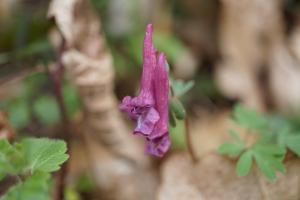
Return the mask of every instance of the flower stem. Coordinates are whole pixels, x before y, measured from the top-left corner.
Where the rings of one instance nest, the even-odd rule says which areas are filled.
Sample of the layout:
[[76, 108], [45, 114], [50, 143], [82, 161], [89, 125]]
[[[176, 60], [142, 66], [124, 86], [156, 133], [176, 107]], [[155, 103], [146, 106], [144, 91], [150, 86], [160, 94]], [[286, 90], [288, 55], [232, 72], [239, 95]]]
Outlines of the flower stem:
[[194, 151], [192, 141], [191, 134], [189, 128], [189, 123], [187, 118], [186, 117], [185, 122], [186, 137], [187, 149], [189, 154], [194, 164], [195, 163], [197, 162], [197, 157]]

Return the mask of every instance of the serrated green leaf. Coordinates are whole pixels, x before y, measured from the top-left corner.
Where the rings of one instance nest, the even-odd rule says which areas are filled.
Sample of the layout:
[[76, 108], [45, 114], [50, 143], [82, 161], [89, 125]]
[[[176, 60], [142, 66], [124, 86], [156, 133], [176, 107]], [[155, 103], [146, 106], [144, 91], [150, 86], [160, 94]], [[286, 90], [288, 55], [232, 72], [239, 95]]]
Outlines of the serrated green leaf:
[[35, 115], [41, 123], [42, 123], [49, 126], [53, 125], [59, 122], [59, 118], [60, 119], [58, 106], [56, 102], [55, 98], [49, 95], [44, 95], [39, 98], [34, 102], [33, 109]]
[[[10, 153], [7, 153], [11, 150], [7, 149], [4, 149], [0, 147], [0, 180], [6, 176], [4, 175], [10, 174], [8, 173], [13, 173], [15, 170], [14, 166], [10, 162], [8, 154]], [[3, 142], [5, 141], [0, 141], [1, 144], [0, 145], [1, 146], [3, 147]], [[1, 151], [2, 150], [4, 151]]]
[[243, 151], [245, 147], [243, 143], [225, 143], [223, 144], [219, 147], [218, 152], [221, 154], [226, 154], [232, 156], [237, 156]]
[[0, 139], [0, 153], [6, 154], [12, 151], [13, 147], [8, 141], [7, 139]]
[[13, 168], [10, 164], [7, 159], [5, 155], [0, 152], [0, 181], [9, 173], [10, 173], [15, 170]]
[[293, 134], [295, 135], [290, 135], [285, 138], [285, 143], [288, 148], [292, 151], [299, 156], [300, 156], [300, 134]]
[[244, 152], [239, 159], [236, 166], [236, 172], [238, 176], [246, 176], [249, 172], [251, 168], [252, 164], [252, 157], [253, 155], [251, 150], [247, 150], [249, 151]]
[[24, 139], [21, 143], [26, 156], [26, 158], [28, 161], [31, 172], [34, 172], [38, 170], [41, 171], [47, 172], [51, 172], [55, 171], [59, 169], [61, 164], [65, 162], [68, 158], [69, 157], [66, 153], [67, 149], [66, 144], [64, 141], [58, 140], [52, 140], [44, 138], [32, 138], [30, 139]]
[[26, 165], [24, 157], [22, 153], [16, 147], [16, 146], [11, 145], [6, 139], [2, 139], [1, 141], [0, 139], [0, 179], [4, 177], [7, 174], [13, 174], [17, 173], [22, 170], [22, 168]]
[[268, 122], [266, 118], [262, 115], [254, 111], [248, 109], [239, 104], [238, 104], [234, 107], [234, 111], [233, 115], [234, 119], [237, 123], [238, 124], [243, 127], [246, 128], [254, 130], [259, 130], [267, 126], [268, 124]]
[[182, 120], [185, 118], [186, 114], [185, 108], [184, 107], [181, 102], [177, 99], [171, 99], [169, 102], [171, 112], [175, 114], [174, 115], [177, 119]]
[[50, 184], [50, 175], [47, 173], [37, 172], [39, 173], [34, 173], [33, 175], [28, 177], [24, 182], [21, 182], [11, 187], [7, 193], [0, 198], [0, 200], [50, 200], [49, 192]]

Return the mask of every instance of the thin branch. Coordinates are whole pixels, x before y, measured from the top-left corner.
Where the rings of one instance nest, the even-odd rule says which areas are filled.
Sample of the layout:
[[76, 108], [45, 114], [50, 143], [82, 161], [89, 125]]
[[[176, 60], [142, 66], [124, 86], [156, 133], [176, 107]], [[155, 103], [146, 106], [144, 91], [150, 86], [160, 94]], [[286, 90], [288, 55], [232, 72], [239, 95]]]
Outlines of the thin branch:
[[[59, 136], [61, 139], [65, 140], [66, 143], [69, 144], [71, 136], [71, 125], [67, 115], [67, 111], [64, 102], [62, 88], [62, 82], [64, 75], [64, 67], [61, 58], [65, 48], [65, 39], [62, 39], [62, 42], [59, 50], [57, 56], [57, 63], [54, 69], [48, 69], [49, 76], [52, 81], [54, 90], [55, 97], [59, 107], [61, 119], [62, 121], [63, 134]], [[53, 199], [56, 200], [63, 200], [64, 198], [65, 178], [67, 174], [67, 169], [68, 169], [67, 165], [68, 161], [62, 165], [62, 166], [60, 170], [55, 175], [55, 187], [53, 193]]]
[[195, 164], [197, 161], [197, 157], [195, 153], [193, 148], [191, 135], [190, 133], [188, 120], [186, 117], [185, 122], [186, 138], [187, 148], [188, 152], [191, 157], [192, 160]]

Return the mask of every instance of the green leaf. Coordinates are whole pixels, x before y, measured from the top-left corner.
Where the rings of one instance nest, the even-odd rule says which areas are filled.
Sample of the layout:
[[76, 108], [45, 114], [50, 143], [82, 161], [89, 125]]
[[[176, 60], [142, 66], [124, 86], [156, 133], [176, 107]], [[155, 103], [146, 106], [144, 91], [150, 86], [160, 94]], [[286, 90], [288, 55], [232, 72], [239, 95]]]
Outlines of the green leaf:
[[293, 134], [292, 136], [292, 134], [288, 136], [285, 139], [285, 143], [288, 148], [292, 151], [299, 156], [300, 156], [300, 134]]
[[6, 139], [2, 139], [4, 140], [0, 140], [0, 180], [7, 174], [13, 172], [14, 170], [13, 166], [11, 165], [8, 159], [8, 155], [10, 151], [11, 152], [12, 147], [8, 142]]
[[256, 152], [260, 152], [262, 154], [268, 155], [279, 156], [279, 157], [285, 154], [286, 153], [286, 149], [285, 148], [275, 144], [266, 144], [268, 143], [264, 144], [258, 143], [253, 147]]
[[[171, 62], [173, 62], [186, 51], [187, 51], [187, 48], [186, 47], [179, 38], [174, 35], [167, 34], [164, 32], [158, 30], [154, 33], [153, 40], [156, 48], [163, 52], [165, 52]], [[140, 49], [140, 44], [139, 46], [139, 51]]]
[[277, 134], [277, 142], [279, 146], [284, 147], [286, 146], [286, 139], [289, 135], [289, 131], [290, 131], [288, 127], [281, 129]]
[[243, 127], [246, 128], [254, 130], [259, 130], [267, 126], [268, 125], [268, 121], [267, 120], [263, 115], [261, 115], [254, 111], [252, 111], [246, 108], [239, 104], [237, 104], [234, 108], [233, 118], [237, 123], [238, 124]]
[[42, 123], [49, 126], [53, 125], [59, 122], [59, 118], [60, 119], [58, 106], [56, 102], [55, 98], [49, 95], [44, 95], [37, 99], [34, 103], [33, 108], [35, 115], [41, 123]]
[[176, 126], [176, 119], [172, 111], [169, 109], [169, 123], [171, 127], [175, 128]]
[[80, 175], [76, 181], [76, 190], [82, 192], [90, 192], [95, 189], [97, 188], [96, 185], [95, 181], [94, 180], [90, 175], [86, 174], [81, 174], [83, 175]]
[[263, 144], [257, 143], [259, 144], [254, 145], [252, 149], [255, 159], [257, 165], [261, 171], [268, 179], [273, 180], [276, 178], [276, 172], [278, 171], [283, 173], [285, 172], [285, 168], [282, 162], [285, 154], [286, 152], [285, 148], [272, 144]]
[[66, 144], [64, 141], [58, 140], [52, 140], [44, 138], [36, 139], [38, 138], [32, 138], [28, 139], [25, 139], [21, 142], [26, 158], [28, 161], [29, 167], [32, 173], [38, 170], [40, 171], [47, 172], [51, 172], [55, 171], [59, 169], [61, 164], [65, 162], [68, 158], [69, 157], [66, 153], [67, 149]]
[[242, 141], [239, 134], [234, 130], [229, 130], [229, 132], [228, 133], [231, 138], [236, 142], [242, 142]]
[[11, 145], [6, 139], [2, 139], [1, 141], [0, 139], [0, 179], [4, 177], [5, 175], [10, 174], [16, 174], [23, 169], [23, 168], [26, 164], [24, 157], [24, 155], [19, 150], [16, 146]]
[[65, 187], [64, 194], [64, 199], [67, 200], [78, 200], [82, 199], [80, 197], [79, 191], [76, 190], [76, 188], [70, 186], [66, 186], [68, 187]]
[[171, 86], [173, 90], [174, 94], [174, 96], [179, 98], [180, 97], [185, 94], [194, 86], [194, 82], [193, 80], [185, 82], [184, 82], [181, 80], [171, 80]]
[[244, 150], [245, 146], [243, 143], [225, 143], [223, 144], [219, 147], [218, 152], [221, 154], [226, 154], [232, 156], [237, 156]]
[[253, 155], [251, 150], [247, 150], [249, 151], [244, 152], [239, 159], [236, 166], [236, 172], [238, 176], [246, 176], [249, 172], [251, 168], [252, 164], [252, 157]]
[[186, 148], [186, 135], [185, 124], [184, 120], [176, 120], [176, 127], [174, 127], [170, 126], [169, 129], [170, 138], [172, 142], [172, 149], [174, 149], [181, 150]]
[[66, 105], [66, 108], [69, 116], [72, 117], [79, 109], [79, 104], [80, 106], [79, 100], [76, 89], [70, 84], [64, 84], [63, 89], [64, 104]]
[[0, 198], [0, 200], [50, 200], [49, 193], [50, 183], [51, 183], [50, 179], [50, 175], [47, 173], [37, 172], [39, 173], [34, 173], [33, 175], [28, 177], [23, 183], [21, 182], [11, 187], [7, 193]]
[[171, 112], [175, 114], [174, 115], [177, 119], [181, 120], [185, 119], [186, 113], [185, 109], [181, 102], [178, 99], [174, 98], [172, 99], [171, 99], [169, 103]]
[[257, 165], [261, 171], [268, 179], [273, 180], [277, 177], [276, 176], [275, 172], [270, 165], [268, 161], [267, 159], [266, 161], [266, 157], [265, 159], [261, 154], [257, 153], [254, 154], [254, 155], [256, 162]]
[[22, 101], [16, 101], [18, 102], [13, 102], [9, 108], [9, 122], [16, 128], [22, 128], [26, 126], [30, 121], [30, 115], [29, 108], [26, 102]]
[[18, 98], [22, 98], [23, 100], [30, 101], [31, 99], [31, 97], [35, 96], [35, 93], [40, 90], [39, 89], [44, 87], [47, 83], [48, 79], [47, 73], [43, 72], [36, 72], [38, 73], [33, 73], [26, 77], [22, 83], [21, 88], [17, 91]]
[[271, 167], [275, 170], [281, 172], [281, 173], [285, 173], [286, 169], [285, 171], [285, 167], [283, 163], [282, 164], [283, 157], [279, 157], [276, 159], [268, 159]]

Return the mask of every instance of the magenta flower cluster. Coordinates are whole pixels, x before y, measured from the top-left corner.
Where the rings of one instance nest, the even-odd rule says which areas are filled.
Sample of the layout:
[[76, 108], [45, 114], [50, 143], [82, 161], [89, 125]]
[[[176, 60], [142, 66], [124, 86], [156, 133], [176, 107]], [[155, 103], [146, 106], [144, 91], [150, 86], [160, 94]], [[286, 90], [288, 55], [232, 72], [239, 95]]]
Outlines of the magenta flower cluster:
[[143, 51], [143, 68], [140, 91], [138, 96], [135, 97], [125, 96], [120, 106], [121, 111], [125, 112], [132, 120], [136, 121], [137, 124], [134, 130], [134, 134], [143, 136], [145, 139], [145, 153], [160, 157], [164, 155], [168, 150], [171, 144], [168, 132], [168, 111], [169, 89], [169, 82], [168, 73], [166, 67], [166, 56], [162, 53], [158, 53], [154, 47], [152, 40], [153, 28], [153, 24], [148, 24], [146, 28]]

